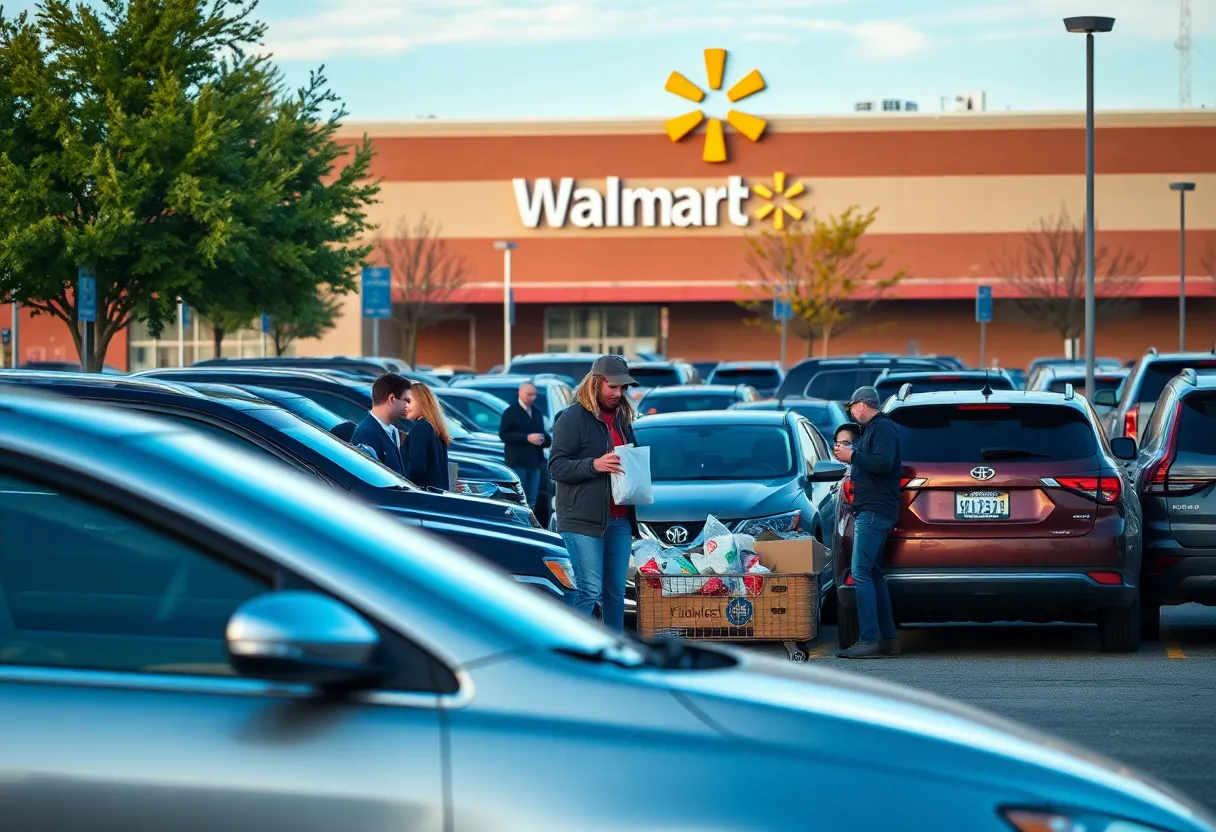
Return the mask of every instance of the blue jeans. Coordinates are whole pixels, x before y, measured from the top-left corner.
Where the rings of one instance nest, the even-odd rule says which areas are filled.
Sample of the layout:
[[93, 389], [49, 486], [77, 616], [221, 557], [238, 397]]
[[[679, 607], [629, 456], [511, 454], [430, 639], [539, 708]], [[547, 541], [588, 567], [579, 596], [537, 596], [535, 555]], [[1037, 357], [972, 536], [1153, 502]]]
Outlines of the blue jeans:
[[572, 607], [586, 616], [592, 616], [597, 602], [601, 605], [604, 625], [615, 632], [624, 633], [624, 602], [629, 562], [632, 549], [632, 530], [628, 517], [610, 517], [603, 538], [565, 532], [561, 535], [574, 566], [577, 589], [568, 595]]
[[514, 473], [519, 477], [523, 488], [528, 506], [535, 510], [538, 498], [540, 484], [540, 480], [542, 471], [538, 468], [513, 468]]
[[896, 628], [888, 589], [882, 569], [882, 557], [887, 536], [894, 527], [894, 522], [872, 512], [863, 511], [856, 517], [854, 525], [851, 572], [854, 583], [860, 642], [869, 643], [896, 639]]

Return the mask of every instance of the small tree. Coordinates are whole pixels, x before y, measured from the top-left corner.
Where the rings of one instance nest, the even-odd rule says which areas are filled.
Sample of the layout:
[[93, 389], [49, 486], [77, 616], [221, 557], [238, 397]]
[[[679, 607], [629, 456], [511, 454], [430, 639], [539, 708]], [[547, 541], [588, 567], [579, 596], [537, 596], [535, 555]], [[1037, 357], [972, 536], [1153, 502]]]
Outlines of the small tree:
[[[1041, 331], [1054, 331], [1076, 351], [1076, 343], [1085, 331], [1086, 262], [1084, 216], [1075, 224], [1065, 208], [1060, 213], [1041, 218], [1024, 235], [1018, 247], [993, 258], [992, 270], [1014, 290], [1014, 304], [1031, 324]], [[1109, 321], [1135, 309], [1132, 300], [1147, 262], [1146, 258], [1127, 250], [1096, 244], [1094, 263], [1095, 285], [1095, 310]]]
[[907, 275], [902, 269], [880, 278], [886, 261], [862, 247], [861, 240], [877, 217], [877, 207], [863, 214], [858, 206], [852, 206], [839, 215], [822, 220], [812, 218], [808, 224], [792, 223], [780, 232], [765, 232], [745, 237], [746, 261], [753, 278], [743, 286], [751, 297], [739, 303], [756, 315], [749, 323], [779, 329], [780, 323], [771, 320], [770, 305], [775, 298], [787, 301], [792, 310], [791, 330], [807, 341], [807, 354], [811, 356], [815, 340], [822, 340], [822, 355], [829, 354], [832, 337], [846, 331], [891, 288]]
[[218, 308], [208, 310], [203, 308], [197, 311], [210, 325], [212, 330], [214, 353], [217, 358], [222, 356], [222, 343], [226, 336], [244, 329], [250, 328], [255, 317], [252, 312]]
[[303, 338], [317, 338], [334, 326], [341, 311], [341, 304], [338, 298], [328, 292], [315, 296], [301, 307], [293, 310], [284, 310], [277, 314], [272, 313], [271, 334], [275, 355], [280, 357], [295, 340]]
[[383, 262], [390, 268], [394, 299], [393, 316], [403, 327], [405, 338], [404, 359], [412, 365], [416, 359], [418, 332], [459, 316], [462, 310], [451, 302], [453, 295], [464, 285], [468, 271], [464, 257], [450, 250], [441, 235], [441, 227], [424, 214], [413, 224], [404, 216], [399, 219], [391, 237], [382, 233], [377, 235], [375, 245]]

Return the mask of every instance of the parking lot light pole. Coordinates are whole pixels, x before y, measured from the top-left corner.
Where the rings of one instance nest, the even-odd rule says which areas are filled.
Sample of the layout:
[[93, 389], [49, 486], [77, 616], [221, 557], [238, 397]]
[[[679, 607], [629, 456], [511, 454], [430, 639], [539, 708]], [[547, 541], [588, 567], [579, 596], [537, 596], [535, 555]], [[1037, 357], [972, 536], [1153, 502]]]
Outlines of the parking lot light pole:
[[517, 244], [510, 241], [495, 241], [494, 248], [504, 252], [503, 303], [503, 363], [504, 371], [509, 367], [512, 356], [512, 333], [511, 260], [511, 252], [517, 248]]
[[1180, 281], [1179, 304], [1179, 351], [1185, 352], [1187, 348], [1186, 341], [1186, 216], [1185, 209], [1187, 193], [1195, 190], [1196, 184], [1192, 182], [1174, 182], [1169, 185], [1170, 190], [1179, 192], [1180, 200], [1179, 226], [1180, 230]]
[[1063, 19], [1068, 33], [1085, 34], [1086, 38], [1086, 249], [1085, 345], [1086, 361], [1086, 392], [1091, 396], [1095, 383], [1095, 287], [1094, 192], [1094, 34], [1112, 31], [1116, 19], [1109, 17], [1083, 16]]

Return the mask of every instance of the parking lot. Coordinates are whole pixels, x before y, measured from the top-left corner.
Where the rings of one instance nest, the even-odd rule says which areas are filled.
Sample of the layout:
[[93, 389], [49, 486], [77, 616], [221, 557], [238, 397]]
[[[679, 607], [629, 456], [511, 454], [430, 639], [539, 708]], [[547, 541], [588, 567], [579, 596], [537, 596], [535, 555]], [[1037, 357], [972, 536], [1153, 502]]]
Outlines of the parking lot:
[[[1125, 656], [1101, 653], [1095, 627], [1036, 625], [925, 626], [904, 628], [899, 632], [904, 653], [896, 659], [853, 661], [836, 660], [836, 628], [824, 628], [809, 656], [813, 664], [868, 675], [949, 697], [1021, 722], [1116, 759], [1183, 791], [1216, 810], [1216, 780], [1211, 773], [1216, 766], [1216, 609], [1187, 604], [1163, 610], [1162, 641], [1144, 643], [1139, 652]], [[783, 659], [787, 653], [780, 645], [755, 648]]]

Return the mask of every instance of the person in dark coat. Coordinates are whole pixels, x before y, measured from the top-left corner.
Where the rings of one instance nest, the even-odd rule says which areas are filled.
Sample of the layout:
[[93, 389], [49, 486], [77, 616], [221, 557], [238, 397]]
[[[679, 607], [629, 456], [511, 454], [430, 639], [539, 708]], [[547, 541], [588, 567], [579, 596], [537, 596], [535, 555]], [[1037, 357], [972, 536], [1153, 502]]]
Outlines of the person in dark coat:
[[839, 658], [860, 659], [897, 655], [900, 650], [889, 592], [882, 568], [882, 559], [887, 538], [897, 523], [900, 507], [901, 456], [898, 431], [893, 421], [882, 411], [878, 395], [874, 387], [860, 387], [853, 395], [847, 407], [849, 415], [864, 428], [860, 438], [852, 447], [835, 446], [834, 455], [840, 461], [851, 466], [849, 475], [853, 485], [854, 534], [852, 552], [851, 573], [854, 583], [860, 638], [855, 645], [838, 653]]
[[372, 409], [354, 431], [349, 442], [401, 475], [406, 477], [406, 466], [402, 455], [400, 433], [393, 423], [404, 417], [406, 410], [406, 396], [411, 384], [409, 380], [395, 373], [386, 373], [374, 381], [372, 388]]
[[450, 444], [450, 434], [441, 408], [432, 391], [424, 383], [414, 382], [406, 392], [405, 415], [412, 423], [409, 429], [404, 457], [407, 478], [420, 487], [432, 487], [447, 491], [452, 489], [448, 460], [448, 448]]
[[545, 417], [535, 406], [538, 390], [530, 381], [519, 386], [517, 402], [511, 404], [502, 415], [499, 435], [505, 446], [505, 462], [519, 476], [529, 506], [536, 512], [542, 477], [546, 464], [544, 449], [550, 446], [551, 440], [545, 429]]

